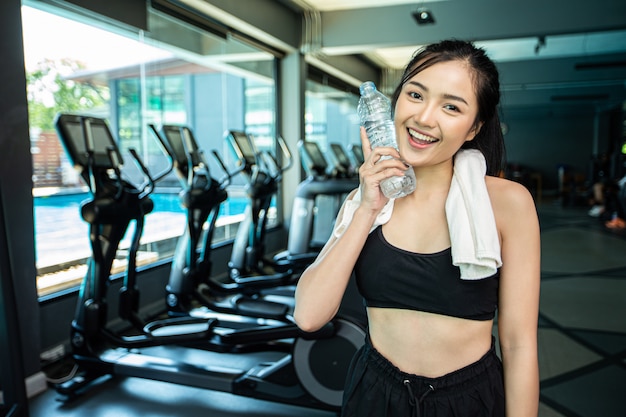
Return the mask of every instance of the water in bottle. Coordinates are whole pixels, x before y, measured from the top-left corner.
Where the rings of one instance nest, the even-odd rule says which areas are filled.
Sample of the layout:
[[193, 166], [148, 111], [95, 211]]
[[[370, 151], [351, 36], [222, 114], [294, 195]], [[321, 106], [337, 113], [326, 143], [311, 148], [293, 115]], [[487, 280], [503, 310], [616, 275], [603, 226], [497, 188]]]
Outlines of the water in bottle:
[[[397, 148], [398, 150], [394, 122], [391, 116], [391, 104], [389, 99], [383, 94], [377, 90], [373, 82], [369, 81], [364, 83], [360, 87], [360, 92], [361, 96], [357, 110], [361, 124], [364, 126], [372, 148], [373, 149], [380, 146]], [[384, 195], [389, 198], [398, 198], [403, 197], [413, 192], [416, 184], [415, 176], [413, 168], [408, 168], [403, 176], [397, 176], [391, 177], [381, 182], [380, 187]], [[391, 158], [390, 156], [384, 156], [380, 160]]]

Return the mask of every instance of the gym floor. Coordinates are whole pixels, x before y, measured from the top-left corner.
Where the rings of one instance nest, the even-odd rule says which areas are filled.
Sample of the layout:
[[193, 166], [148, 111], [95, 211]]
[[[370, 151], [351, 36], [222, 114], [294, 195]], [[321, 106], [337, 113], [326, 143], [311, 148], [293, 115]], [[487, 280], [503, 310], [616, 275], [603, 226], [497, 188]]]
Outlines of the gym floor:
[[[624, 383], [626, 376], [626, 234], [608, 231], [597, 219], [588, 216], [586, 208], [564, 208], [557, 204], [547, 203], [539, 206], [542, 235], [542, 280], [539, 325], [539, 351], [541, 386], [540, 417], [622, 417], [626, 411]], [[66, 404], [59, 402], [55, 391], [50, 389], [30, 400], [29, 407], [31, 417], [132, 417], [241, 416], [275, 417], [286, 416], [312, 417], [334, 416], [335, 413], [279, 404], [172, 384], [134, 378], [115, 378], [106, 381], [76, 400]]]

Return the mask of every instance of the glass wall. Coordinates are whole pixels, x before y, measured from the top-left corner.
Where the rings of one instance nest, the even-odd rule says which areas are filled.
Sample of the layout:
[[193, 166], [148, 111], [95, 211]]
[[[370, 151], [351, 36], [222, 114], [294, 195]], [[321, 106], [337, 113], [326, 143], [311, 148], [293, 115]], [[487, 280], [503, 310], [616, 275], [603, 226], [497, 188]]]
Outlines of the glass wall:
[[340, 144], [356, 169], [359, 165], [352, 151], [353, 147], [360, 147], [359, 119], [356, 110], [359, 97], [353, 93], [340, 90], [332, 86], [327, 85], [308, 79], [306, 86], [305, 117], [305, 137], [307, 141], [316, 142], [325, 155], [330, 165], [336, 163], [336, 158], [331, 149], [331, 144]]
[[[147, 125], [176, 124], [190, 126], [205, 154], [215, 179], [225, 176], [210, 154], [215, 149], [233, 169], [234, 157], [225, 143], [224, 133], [229, 130], [243, 130], [254, 135], [260, 148], [273, 149], [275, 134], [275, 101], [274, 56], [231, 39], [222, 39], [152, 11], [148, 22], [155, 28], [147, 33], [125, 30], [55, 9], [38, 10], [25, 1], [22, 9], [25, 61], [28, 83], [29, 117], [34, 172], [33, 186], [39, 295], [45, 295], [77, 286], [86, 272], [85, 261], [90, 255], [87, 224], [80, 217], [80, 203], [90, 197], [87, 187], [70, 163], [54, 129], [54, 118], [61, 111], [97, 116], [107, 120], [124, 158], [123, 173], [132, 182], [142, 181], [142, 174], [129, 155], [129, 149], [134, 147], [151, 173], [163, 172], [169, 163]], [[185, 214], [179, 202], [180, 183], [173, 172], [159, 182], [153, 197], [155, 208], [146, 218], [138, 265], [146, 265], [170, 257], [185, 226]], [[222, 208], [215, 237], [224, 240], [233, 237], [247, 202], [244, 190], [245, 178], [239, 176], [229, 187], [229, 198]], [[171, 27], [188, 35], [168, 43], [167, 33]], [[117, 270], [121, 272], [126, 267], [121, 257]], [[237, 50], [237, 59], [231, 59], [233, 50]]]

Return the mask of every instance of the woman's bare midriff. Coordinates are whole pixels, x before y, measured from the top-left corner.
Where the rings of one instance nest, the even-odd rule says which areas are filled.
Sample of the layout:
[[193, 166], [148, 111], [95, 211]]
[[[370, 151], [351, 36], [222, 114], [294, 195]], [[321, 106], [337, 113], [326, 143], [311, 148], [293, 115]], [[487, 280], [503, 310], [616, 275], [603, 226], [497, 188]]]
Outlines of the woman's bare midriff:
[[417, 311], [383, 308], [368, 308], [369, 332], [373, 347], [403, 372], [432, 378], [442, 376], [476, 362], [490, 349], [493, 320], [480, 321], [463, 319]]

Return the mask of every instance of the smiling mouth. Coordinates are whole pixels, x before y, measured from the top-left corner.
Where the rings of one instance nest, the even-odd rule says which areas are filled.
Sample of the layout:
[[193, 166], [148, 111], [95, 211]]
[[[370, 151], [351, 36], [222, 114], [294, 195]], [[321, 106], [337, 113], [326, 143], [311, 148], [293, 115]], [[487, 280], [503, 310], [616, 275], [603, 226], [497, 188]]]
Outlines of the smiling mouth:
[[426, 145], [434, 143], [439, 141], [438, 139], [428, 136], [419, 133], [411, 129], [408, 129], [408, 132], [412, 139], [417, 143], [421, 145]]

